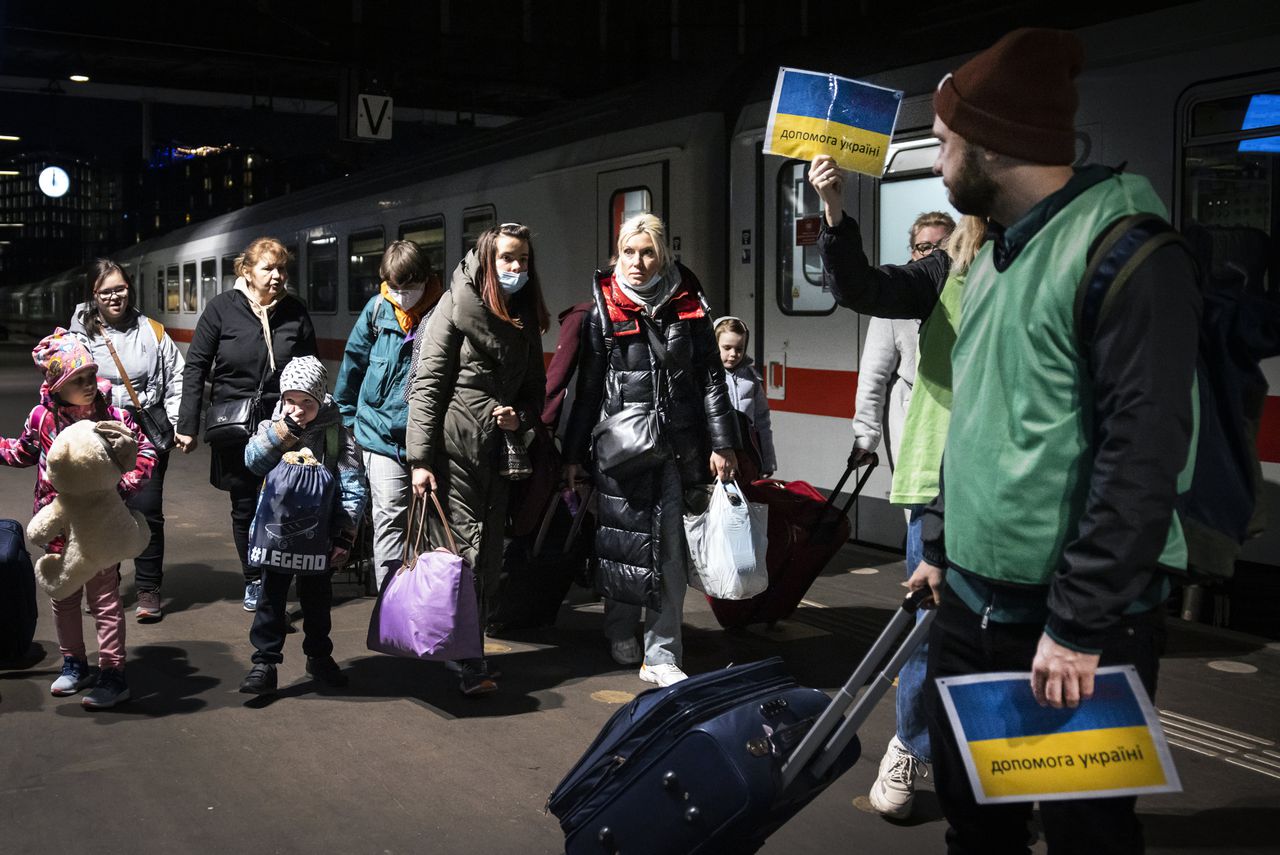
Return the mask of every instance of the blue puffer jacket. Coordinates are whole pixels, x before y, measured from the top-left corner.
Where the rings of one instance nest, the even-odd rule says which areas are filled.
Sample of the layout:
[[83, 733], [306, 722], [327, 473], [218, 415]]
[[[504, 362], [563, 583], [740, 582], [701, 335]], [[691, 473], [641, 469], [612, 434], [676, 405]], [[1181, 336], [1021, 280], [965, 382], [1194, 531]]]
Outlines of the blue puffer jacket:
[[[406, 336], [396, 319], [394, 307], [383, 297], [375, 294], [366, 305], [357, 319], [345, 347], [343, 361], [337, 377], [334, 395], [345, 425], [352, 429], [361, 448], [404, 463], [408, 406], [405, 395], [405, 387], [411, 366], [413, 339]], [[415, 329], [415, 333], [424, 328], [425, 318]]]

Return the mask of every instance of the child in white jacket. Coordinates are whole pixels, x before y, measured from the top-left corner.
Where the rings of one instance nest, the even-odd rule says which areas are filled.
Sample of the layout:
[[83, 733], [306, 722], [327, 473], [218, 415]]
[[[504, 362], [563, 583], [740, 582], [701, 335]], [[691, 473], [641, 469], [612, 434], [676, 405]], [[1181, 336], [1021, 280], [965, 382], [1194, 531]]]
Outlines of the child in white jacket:
[[769, 477], [778, 468], [771, 427], [770, 409], [761, 378], [750, 357], [746, 355], [749, 332], [745, 324], [738, 317], [726, 316], [715, 321], [714, 332], [726, 375], [726, 384], [732, 405], [747, 417], [752, 427], [752, 433], [760, 455], [761, 465], [761, 477]]

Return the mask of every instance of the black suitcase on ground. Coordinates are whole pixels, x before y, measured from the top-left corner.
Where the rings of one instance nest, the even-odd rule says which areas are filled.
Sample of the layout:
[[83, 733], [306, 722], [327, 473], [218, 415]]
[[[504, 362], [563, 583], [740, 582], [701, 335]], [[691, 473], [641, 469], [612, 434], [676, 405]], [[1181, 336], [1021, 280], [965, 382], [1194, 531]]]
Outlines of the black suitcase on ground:
[[583, 501], [576, 516], [572, 514], [558, 490], [552, 495], [537, 531], [532, 535], [513, 538], [506, 548], [494, 606], [488, 616], [486, 632], [493, 637], [507, 631], [553, 625], [560, 608], [575, 578], [581, 577], [593, 551], [593, 525], [587, 525], [589, 499]]
[[25, 545], [23, 526], [13, 520], [4, 518], [0, 523], [0, 664], [21, 664], [28, 655], [33, 641], [37, 622], [36, 586], [33, 565]]
[[558, 817], [566, 835], [566, 855], [687, 855], [738, 855], [757, 851], [769, 835], [789, 820], [859, 758], [856, 730], [891, 685], [898, 670], [923, 639], [933, 616], [931, 612], [914, 627], [855, 705], [854, 699], [903, 631], [913, 623], [923, 592], [910, 595], [834, 699], [815, 689], [799, 687], [778, 658], [695, 676], [670, 688], [647, 691], [612, 716], [592, 746], [551, 795], [547, 808]]

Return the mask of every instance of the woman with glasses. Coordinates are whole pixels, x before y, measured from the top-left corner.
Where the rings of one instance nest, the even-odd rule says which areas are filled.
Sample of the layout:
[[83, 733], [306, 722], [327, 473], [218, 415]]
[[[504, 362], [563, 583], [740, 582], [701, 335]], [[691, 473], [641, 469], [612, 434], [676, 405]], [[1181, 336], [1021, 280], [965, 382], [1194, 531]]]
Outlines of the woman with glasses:
[[[184, 358], [162, 325], [140, 313], [132, 304], [132, 283], [122, 266], [108, 259], [98, 259], [89, 274], [89, 300], [76, 308], [68, 329], [84, 341], [98, 367], [98, 376], [112, 382], [112, 405], [127, 410], [138, 420], [137, 408], [154, 409], [162, 420], [175, 427], [182, 394]], [[146, 549], [134, 559], [137, 602], [134, 616], [139, 623], [154, 623], [163, 618], [160, 593], [163, 579], [164, 539], [163, 489], [169, 453], [152, 439], [156, 447], [156, 464], [143, 488], [128, 501], [129, 508], [143, 512], [151, 529], [151, 539]], [[136, 405], [123, 379], [126, 374], [137, 398]]]
[[[540, 417], [545, 397], [545, 372], [541, 337], [549, 322], [536, 270], [530, 229], [515, 222], [486, 230], [453, 273], [449, 290], [441, 297], [426, 325], [411, 382], [406, 447], [414, 493], [423, 498], [429, 490], [440, 495], [460, 552], [474, 570], [480, 609], [480, 624], [473, 629], [483, 643], [483, 627], [501, 570], [509, 481], [521, 474], [504, 465]], [[483, 656], [449, 664], [460, 673], [462, 694], [477, 696], [497, 689], [496, 678]], [[438, 521], [431, 515], [431, 544], [446, 543]]]

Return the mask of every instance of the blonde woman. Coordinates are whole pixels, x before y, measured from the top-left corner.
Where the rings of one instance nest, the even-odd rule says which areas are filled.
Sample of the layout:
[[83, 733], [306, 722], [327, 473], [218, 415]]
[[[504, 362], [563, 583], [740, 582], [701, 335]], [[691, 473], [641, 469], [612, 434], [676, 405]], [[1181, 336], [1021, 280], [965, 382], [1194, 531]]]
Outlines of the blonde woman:
[[[279, 372], [293, 357], [317, 354], [314, 326], [304, 305], [286, 291], [289, 253], [278, 239], [260, 236], [235, 261], [237, 279], [233, 289], [210, 299], [199, 319], [186, 357], [175, 445], [187, 454], [196, 447], [203, 406], [203, 391], [206, 378], [211, 381], [210, 408], [262, 394], [261, 414], [270, 413], [279, 397]], [[232, 532], [245, 580], [243, 606], [246, 611], [256, 611], [261, 590], [260, 570], [249, 566], [247, 553], [249, 530], [254, 514], [261, 479], [247, 468], [244, 461], [248, 437], [211, 447], [211, 485], [230, 494]]]
[[[840, 304], [877, 318], [921, 318], [913, 391], [904, 419], [889, 502], [909, 510], [905, 574], [909, 578], [922, 558], [921, 511], [938, 494], [942, 454], [950, 419], [951, 405], [951, 352], [959, 322], [961, 295], [968, 268], [985, 240], [986, 220], [965, 215], [942, 248], [908, 264], [871, 267], [863, 253], [857, 223], [841, 210], [843, 178], [829, 158], [817, 157], [810, 168], [809, 180], [826, 204], [826, 221], [818, 242], [833, 293]], [[911, 814], [916, 774], [927, 774], [931, 751], [924, 700], [924, 683], [928, 644], [922, 644], [900, 671], [896, 699], [897, 725], [868, 797], [873, 807], [883, 815], [901, 819]]]
[[[694, 274], [674, 260], [667, 243], [664, 224], [648, 213], [626, 221], [619, 231], [616, 262], [609, 274], [597, 278], [595, 300], [582, 348], [576, 397], [565, 435], [566, 479], [576, 484], [591, 455], [593, 429], [602, 419], [619, 413], [626, 405], [653, 402], [658, 412], [665, 442], [662, 459], [642, 471], [620, 475], [604, 472], [596, 459], [593, 476], [599, 497], [596, 547], [599, 564], [597, 586], [606, 599], [605, 630], [614, 660], [623, 665], [641, 664], [640, 679], [665, 687], [683, 679], [681, 629], [688, 551], [683, 527], [684, 489], [716, 479], [731, 480], [736, 474], [737, 426], [706, 303]], [[643, 649], [635, 638], [642, 607], [646, 609]]]

